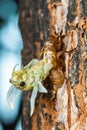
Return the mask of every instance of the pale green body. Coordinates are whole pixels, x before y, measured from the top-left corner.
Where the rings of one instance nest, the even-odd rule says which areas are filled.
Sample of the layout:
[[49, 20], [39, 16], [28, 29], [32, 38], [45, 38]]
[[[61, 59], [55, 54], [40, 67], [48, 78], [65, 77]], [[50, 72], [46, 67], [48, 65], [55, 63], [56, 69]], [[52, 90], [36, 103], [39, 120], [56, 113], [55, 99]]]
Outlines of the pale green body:
[[[50, 63], [43, 62], [45, 61], [43, 60], [39, 61], [39, 63], [36, 59], [36, 63], [35, 61], [34, 65], [32, 65], [32, 62], [28, 64], [28, 65], [23, 68], [21, 69], [23, 70], [16, 71], [12, 73], [11, 83], [16, 87], [22, 90], [29, 90], [38, 85], [38, 82], [42, 82], [48, 75], [51, 68], [52, 68], [52, 64]], [[20, 84], [22, 81], [26, 83], [25, 85], [21, 87]]]
[[[30, 101], [31, 109], [30, 115], [32, 115], [34, 110], [35, 99], [37, 95], [38, 90], [40, 92], [47, 93], [47, 92], [46, 88], [43, 87], [42, 82], [47, 76], [48, 76], [49, 72], [53, 66], [51, 63], [47, 63], [46, 61], [42, 60], [38, 61], [37, 59], [33, 59], [31, 62], [20, 70], [18, 71], [13, 70], [12, 75], [12, 77], [10, 81], [16, 88], [19, 88], [16, 90], [16, 89], [11, 89], [13, 88], [9, 89], [7, 97], [8, 101], [11, 107], [13, 105], [11, 99], [10, 99], [13, 91], [14, 93], [14, 90], [15, 90], [15, 95], [18, 95], [18, 91], [17, 91], [19, 89], [27, 91], [28, 90], [33, 89]], [[15, 101], [15, 97], [14, 98], [13, 96], [14, 100], [13, 102]]]
[[41, 82], [47, 77], [52, 66], [52, 65], [47, 63], [43, 63], [43, 61], [41, 61], [39, 62], [28, 71], [26, 79], [26, 82], [28, 86], [27, 88], [33, 87], [37, 85], [38, 85], [38, 81]]

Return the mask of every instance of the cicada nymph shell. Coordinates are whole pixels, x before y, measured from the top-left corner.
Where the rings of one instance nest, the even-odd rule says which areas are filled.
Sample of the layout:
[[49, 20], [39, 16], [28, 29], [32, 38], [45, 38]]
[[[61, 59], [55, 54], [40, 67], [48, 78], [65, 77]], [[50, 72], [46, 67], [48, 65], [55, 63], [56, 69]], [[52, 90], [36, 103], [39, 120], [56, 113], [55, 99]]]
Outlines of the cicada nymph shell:
[[63, 44], [63, 37], [65, 36], [62, 36], [62, 39], [58, 36], [55, 35], [55, 36], [50, 37], [48, 43], [47, 41], [43, 49], [42, 50], [43, 58], [46, 59], [47, 59], [47, 61], [53, 64], [53, 66], [50, 72], [49, 77], [51, 81], [52, 84], [58, 87], [61, 87], [63, 85], [65, 77], [64, 76], [64, 71], [63, 73], [64, 68], [64, 64], [61, 58], [59, 57], [62, 55], [61, 51]]

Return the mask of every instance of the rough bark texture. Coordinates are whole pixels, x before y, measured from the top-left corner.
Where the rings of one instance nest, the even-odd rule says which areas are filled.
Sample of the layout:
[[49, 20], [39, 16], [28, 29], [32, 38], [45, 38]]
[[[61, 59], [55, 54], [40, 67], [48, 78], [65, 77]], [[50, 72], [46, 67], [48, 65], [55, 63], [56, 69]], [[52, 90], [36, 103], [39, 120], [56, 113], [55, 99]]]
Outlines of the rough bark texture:
[[54, 31], [60, 38], [61, 40], [62, 36], [64, 36], [63, 41], [66, 51], [76, 48], [74, 52], [75, 53], [66, 53], [64, 62], [65, 64], [65, 76], [69, 80], [65, 83], [59, 88], [57, 90], [54, 99], [53, 96], [53, 91], [51, 91], [53, 87], [50, 82], [49, 78], [45, 81], [46, 86], [48, 90], [48, 94], [38, 94], [38, 95], [35, 106], [35, 110], [34, 114], [31, 118], [30, 115], [30, 108], [29, 101], [31, 93], [32, 92], [24, 92], [23, 97], [23, 106], [22, 113], [23, 117], [22, 128], [24, 130], [46, 130], [44, 129], [51, 130], [86, 130], [87, 128], [87, 8], [87, 1], [83, 0], [69, 0], [71, 1], [65, 0], [37, 0], [39, 1], [31, 0], [19, 0], [20, 12], [20, 19], [19, 24], [22, 34], [24, 45], [24, 49], [22, 53], [23, 59], [23, 64], [26, 65], [32, 58], [36, 58], [40, 59], [40, 55], [41, 49], [46, 41], [48, 40], [49, 36], [54, 34]]

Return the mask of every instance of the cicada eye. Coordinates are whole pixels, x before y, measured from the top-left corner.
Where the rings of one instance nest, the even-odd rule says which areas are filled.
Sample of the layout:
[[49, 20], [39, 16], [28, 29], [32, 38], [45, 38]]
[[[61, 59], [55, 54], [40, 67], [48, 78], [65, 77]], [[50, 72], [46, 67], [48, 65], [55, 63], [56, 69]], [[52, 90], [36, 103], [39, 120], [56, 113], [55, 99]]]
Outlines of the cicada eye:
[[24, 86], [25, 84], [25, 82], [23, 80], [21, 83], [20, 81], [20, 86]]

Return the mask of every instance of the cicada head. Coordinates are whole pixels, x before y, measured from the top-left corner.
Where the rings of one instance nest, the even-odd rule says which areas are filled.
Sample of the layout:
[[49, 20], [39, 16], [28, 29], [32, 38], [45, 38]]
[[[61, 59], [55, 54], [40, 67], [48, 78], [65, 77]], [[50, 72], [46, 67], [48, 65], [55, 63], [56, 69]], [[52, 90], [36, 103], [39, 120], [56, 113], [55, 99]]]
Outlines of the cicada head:
[[10, 83], [16, 87], [22, 90], [24, 90], [26, 87], [26, 72], [27, 74], [26, 70], [23, 70], [25, 69], [15, 71], [16, 66], [15, 64], [15, 68], [14, 66], [12, 73], [12, 76], [10, 80]]

